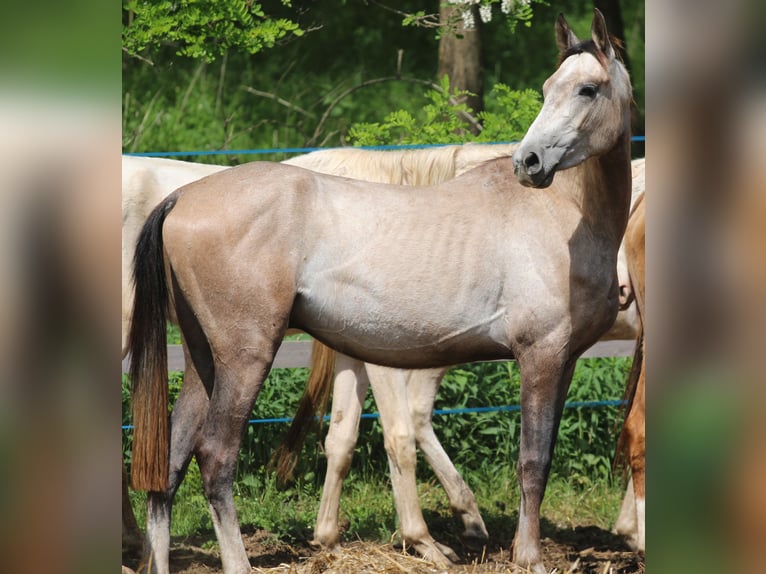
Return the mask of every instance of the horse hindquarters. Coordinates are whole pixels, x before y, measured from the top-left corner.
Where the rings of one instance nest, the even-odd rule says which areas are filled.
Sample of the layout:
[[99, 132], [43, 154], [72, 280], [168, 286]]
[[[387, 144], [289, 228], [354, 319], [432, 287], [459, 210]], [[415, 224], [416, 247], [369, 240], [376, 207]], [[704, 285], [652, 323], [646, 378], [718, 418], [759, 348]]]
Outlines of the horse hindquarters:
[[[268, 265], [261, 263], [246, 267], [251, 274], [244, 274], [238, 266], [240, 259], [226, 250], [231, 247], [219, 237], [207, 235], [199, 229], [191, 204], [181, 203], [166, 222], [164, 230], [165, 250], [173, 275], [174, 303], [190, 360], [194, 365], [209, 396], [208, 410], [197, 436], [195, 451], [219, 544], [224, 571], [228, 574], [249, 572], [250, 568], [240, 531], [232, 490], [239, 449], [249, 416], [287, 327], [292, 296], [287, 287], [265, 280], [259, 271]], [[246, 301], [249, 305], [231, 303]]]

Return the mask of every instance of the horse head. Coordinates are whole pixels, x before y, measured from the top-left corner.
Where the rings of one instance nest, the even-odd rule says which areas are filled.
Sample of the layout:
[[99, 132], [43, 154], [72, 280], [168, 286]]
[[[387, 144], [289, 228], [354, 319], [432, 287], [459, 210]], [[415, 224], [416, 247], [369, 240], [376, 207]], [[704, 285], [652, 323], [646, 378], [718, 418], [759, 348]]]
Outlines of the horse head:
[[556, 38], [560, 53], [559, 67], [543, 84], [544, 105], [513, 156], [514, 170], [521, 183], [526, 186], [544, 188], [551, 184], [556, 172], [576, 166], [590, 157], [600, 155], [612, 149], [629, 130], [630, 120], [631, 88], [627, 72], [616, 55], [608, 34], [603, 16], [596, 8], [591, 29], [592, 38], [584, 41], [578, 39], [561, 14], [556, 21]]

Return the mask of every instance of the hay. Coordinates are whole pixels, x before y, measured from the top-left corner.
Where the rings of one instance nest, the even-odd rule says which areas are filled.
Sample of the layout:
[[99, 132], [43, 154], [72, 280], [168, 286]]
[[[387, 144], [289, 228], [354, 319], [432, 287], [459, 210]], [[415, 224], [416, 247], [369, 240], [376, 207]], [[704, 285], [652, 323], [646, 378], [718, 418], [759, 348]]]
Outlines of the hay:
[[273, 568], [253, 568], [252, 572], [259, 574], [353, 574], [369, 573], [384, 574], [439, 574], [445, 570], [434, 567], [431, 563], [402, 551], [397, 551], [389, 545], [370, 542], [358, 541], [345, 544], [337, 550], [323, 550], [312, 556], [291, 564], [283, 564]]
[[437, 567], [431, 563], [408, 553], [404, 550], [398, 550], [388, 544], [358, 541], [344, 544], [341, 548], [332, 551], [324, 550], [291, 564], [284, 564], [269, 568], [252, 568], [252, 574], [448, 574], [524, 574], [529, 571], [517, 567], [508, 562], [488, 562], [454, 566], [447, 570]]

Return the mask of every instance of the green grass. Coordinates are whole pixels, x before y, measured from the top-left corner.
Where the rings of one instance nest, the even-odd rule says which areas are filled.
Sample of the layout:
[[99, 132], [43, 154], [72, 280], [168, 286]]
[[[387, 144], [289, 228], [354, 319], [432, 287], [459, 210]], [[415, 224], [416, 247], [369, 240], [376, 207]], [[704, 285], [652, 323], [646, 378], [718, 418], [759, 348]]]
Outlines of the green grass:
[[[278, 489], [272, 477], [264, 479], [249, 474], [235, 484], [234, 493], [241, 526], [266, 530], [276, 541], [292, 543], [311, 539], [322, 489], [312, 483], [293, 486], [285, 490]], [[584, 488], [555, 476], [549, 481], [541, 512], [543, 522], [551, 528], [569, 529], [582, 524], [609, 530], [617, 516], [624, 491], [620, 485], [604, 482], [594, 483]], [[387, 542], [396, 534], [397, 520], [388, 475], [367, 476], [351, 473], [345, 484], [341, 504], [340, 524], [346, 529], [342, 539], [349, 541], [358, 539]], [[490, 476], [466, 478], [475, 493], [480, 510], [493, 539], [510, 543], [517, 523], [519, 497], [515, 471], [507, 468]], [[203, 495], [197, 463], [192, 462], [186, 479], [179, 489], [172, 515], [172, 535], [182, 537], [198, 534], [213, 534], [209, 510]], [[446, 541], [457, 539], [462, 529], [460, 521], [452, 516], [446, 495], [437, 481], [419, 481], [419, 499], [426, 520], [433, 532]], [[130, 493], [139, 524], [145, 523], [145, 493]]]

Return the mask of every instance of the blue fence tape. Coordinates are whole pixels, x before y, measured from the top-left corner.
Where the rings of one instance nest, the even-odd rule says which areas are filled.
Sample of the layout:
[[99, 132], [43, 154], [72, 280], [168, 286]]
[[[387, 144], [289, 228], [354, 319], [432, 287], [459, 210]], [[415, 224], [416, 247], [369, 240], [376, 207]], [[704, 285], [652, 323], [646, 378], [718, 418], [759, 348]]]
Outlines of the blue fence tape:
[[[309, 153], [315, 151], [330, 149], [333, 148], [311, 147], [302, 147], [298, 148], [245, 149], [237, 150], [207, 150], [185, 151], [143, 152], [127, 152], [122, 155], [141, 157], [164, 157], [222, 155], [247, 155], [284, 154]], [[454, 144], [402, 144], [396, 145], [358, 146], [358, 149], [379, 150], [424, 149], [434, 147], [441, 147]], [[645, 136], [633, 136], [630, 141], [639, 142], [645, 142]], [[513, 143], [518, 142], [482, 142], [491, 145]]]
[[[500, 406], [473, 407], [450, 409], [435, 409], [433, 415], [445, 415], [468, 414], [495, 412], [516, 412], [521, 410], [521, 405], [504, 405]], [[596, 408], [612, 406], [620, 406], [626, 403], [624, 400], [603, 400], [601, 401], [583, 401], [566, 403], [564, 408]], [[289, 423], [293, 421], [293, 417], [279, 417], [277, 418], [252, 419], [247, 422], [250, 424]], [[362, 413], [361, 419], [376, 419], [380, 417], [379, 413]], [[133, 425], [123, 425], [121, 430], [129, 430], [133, 428]], [[326, 422], [330, 420], [330, 415], [324, 415], [324, 421]]]

